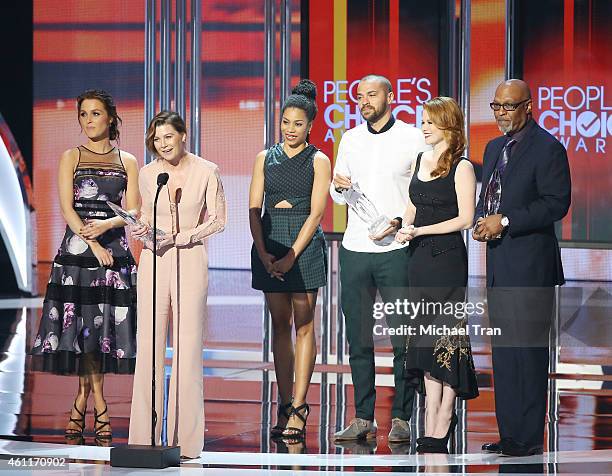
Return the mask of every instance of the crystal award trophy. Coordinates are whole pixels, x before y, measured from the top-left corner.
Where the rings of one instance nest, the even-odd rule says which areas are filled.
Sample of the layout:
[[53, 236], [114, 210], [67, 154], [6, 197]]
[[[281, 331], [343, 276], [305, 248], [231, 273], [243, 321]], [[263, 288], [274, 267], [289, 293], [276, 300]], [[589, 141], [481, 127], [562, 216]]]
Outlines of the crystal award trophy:
[[[342, 194], [347, 204], [361, 220], [368, 225], [368, 231], [371, 236], [376, 236], [382, 234], [390, 225], [390, 219], [384, 215], [379, 213], [374, 205], [359, 188], [358, 184], [354, 183], [351, 188], [343, 191]], [[391, 233], [380, 240], [375, 240], [374, 243], [380, 246], [387, 246], [394, 241], [395, 234]]]
[[[114, 213], [125, 221], [127, 225], [132, 226], [142, 226], [146, 225], [145, 223], [135, 217], [127, 211], [112, 202], [106, 201], [107, 205], [112, 209]], [[153, 230], [151, 229], [148, 233], [138, 240], [146, 242], [152, 246], [153, 240]], [[166, 234], [163, 230], [157, 229], [157, 240], [159, 241], [164, 238]]]

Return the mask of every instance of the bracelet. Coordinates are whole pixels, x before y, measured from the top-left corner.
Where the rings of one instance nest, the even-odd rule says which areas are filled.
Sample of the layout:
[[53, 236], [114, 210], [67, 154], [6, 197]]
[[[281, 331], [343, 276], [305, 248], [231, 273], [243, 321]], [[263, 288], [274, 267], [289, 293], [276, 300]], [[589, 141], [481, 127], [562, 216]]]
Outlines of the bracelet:
[[402, 225], [403, 221], [402, 217], [395, 217], [394, 220], [397, 220], [399, 223], [397, 227], [398, 230], [402, 228]]

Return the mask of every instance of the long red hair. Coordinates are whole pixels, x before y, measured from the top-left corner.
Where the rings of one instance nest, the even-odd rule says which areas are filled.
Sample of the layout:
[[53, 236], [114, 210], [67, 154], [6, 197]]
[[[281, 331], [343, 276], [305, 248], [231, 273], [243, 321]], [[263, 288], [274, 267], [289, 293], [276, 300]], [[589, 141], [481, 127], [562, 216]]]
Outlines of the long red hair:
[[435, 97], [423, 104], [424, 110], [427, 111], [430, 119], [438, 129], [442, 130], [448, 147], [441, 155], [438, 161], [437, 167], [431, 173], [431, 177], [444, 177], [448, 175], [453, 165], [457, 163], [464, 153], [467, 141], [464, 130], [464, 115], [458, 104], [453, 98], [441, 96], [442, 97]]

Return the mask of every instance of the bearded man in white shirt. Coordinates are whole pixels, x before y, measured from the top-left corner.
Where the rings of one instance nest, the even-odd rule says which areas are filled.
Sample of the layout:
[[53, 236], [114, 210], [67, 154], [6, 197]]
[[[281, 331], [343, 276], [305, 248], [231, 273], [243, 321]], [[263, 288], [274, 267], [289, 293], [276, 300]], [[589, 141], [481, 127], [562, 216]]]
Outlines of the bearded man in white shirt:
[[[367, 224], [349, 207], [347, 226], [340, 251], [341, 304], [346, 323], [356, 414], [348, 426], [334, 435], [335, 441], [352, 440], [375, 437], [377, 429], [374, 416], [376, 394], [373, 328], [378, 322], [373, 317], [373, 307], [377, 291], [384, 302], [393, 302], [406, 296], [409, 272], [408, 246], [394, 241], [386, 246], [371, 239]], [[342, 192], [356, 185], [375, 206], [378, 212], [388, 217], [398, 217], [389, 224], [399, 230], [408, 201], [408, 192], [412, 167], [418, 152], [428, 149], [421, 131], [393, 117], [391, 107], [394, 97], [390, 81], [382, 75], [368, 75], [360, 81], [357, 91], [358, 107], [366, 122], [344, 133], [339, 146], [330, 193], [335, 203], [346, 204]], [[397, 443], [410, 441], [409, 420], [411, 416], [415, 390], [404, 377], [403, 361], [406, 336], [390, 336], [394, 354], [393, 365], [395, 393], [392, 409], [392, 421], [389, 442]], [[399, 327], [403, 319], [395, 314], [387, 317], [388, 327]]]

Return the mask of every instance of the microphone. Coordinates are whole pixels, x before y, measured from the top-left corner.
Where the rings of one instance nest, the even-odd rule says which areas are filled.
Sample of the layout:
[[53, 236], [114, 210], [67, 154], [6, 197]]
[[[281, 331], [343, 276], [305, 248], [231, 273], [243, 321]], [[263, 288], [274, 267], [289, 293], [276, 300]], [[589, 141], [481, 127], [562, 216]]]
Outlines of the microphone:
[[156, 337], [155, 333], [156, 325], [156, 276], [157, 268], [156, 264], [157, 258], [157, 212], [158, 200], [162, 187], [167, 184], [169, 177], [169, 173], [159, 173], [157, 177], [157, 188], [153, 205], [153, 265], [152, 288], [152, 326], [152, 366], [151, 399], [152, 403], [151, 422], [151, 447], [156, 447], [155, 436], [155, 430], [158, 417], [155, 404], [156, 392], [155, 358], [156, 348]]
[[169, 179], [169, 174], [167, 173], [159, 173], [157, 177], [157, 183], [158, 187], [163, 187], [161, 186], [166, 185]]

